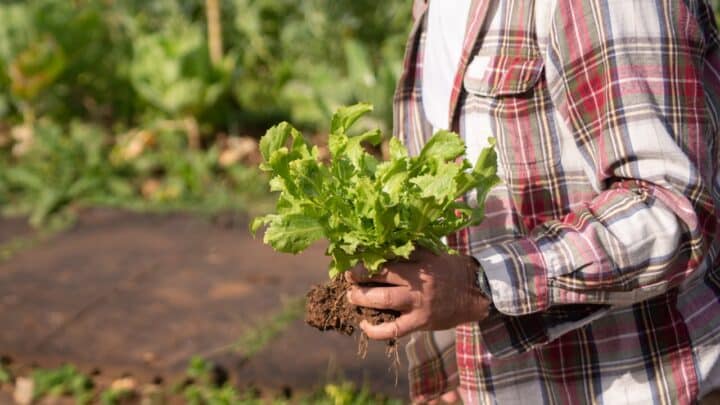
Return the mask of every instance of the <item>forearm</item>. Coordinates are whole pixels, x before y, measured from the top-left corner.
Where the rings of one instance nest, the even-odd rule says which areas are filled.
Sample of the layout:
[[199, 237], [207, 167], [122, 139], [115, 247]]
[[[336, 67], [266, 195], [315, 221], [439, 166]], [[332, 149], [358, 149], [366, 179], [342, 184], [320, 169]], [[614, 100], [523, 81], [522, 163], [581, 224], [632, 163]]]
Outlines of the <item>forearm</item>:
[[581, 208], [557, 220], [550, 221], [536, 228], [529, 236], [485, 248], [474, 252], [488, 278], [495, 307], [502, 313], [517, 316], [546, 310], [552, 306], [587, 303], [607, 305], [626, 305], [656, 296], [677, 285], [696, 269], [707, 253], [706, 232], [694, 206], [687, 199], [667, 190], [637, 182], [622, 182], [600, 194]]

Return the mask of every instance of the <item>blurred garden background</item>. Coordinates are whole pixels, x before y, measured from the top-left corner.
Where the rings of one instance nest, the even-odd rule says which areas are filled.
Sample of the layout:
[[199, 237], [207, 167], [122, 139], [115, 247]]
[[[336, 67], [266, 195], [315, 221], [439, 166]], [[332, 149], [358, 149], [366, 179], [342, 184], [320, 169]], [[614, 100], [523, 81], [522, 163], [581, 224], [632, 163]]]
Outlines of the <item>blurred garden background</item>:
[[285, 119], [322, 145], [332, 112], [339, 106], [364, 101], [374, 103], [375, 111], [365, 125], [390, 130], [391, 102], [411, 21], [410, 0], [392, 0], [380, 3], [354, 0], [2, 0], [0, 8], [0, 284], [0, 403], [141, 403], [245, 404], [263, 402], [372, 403], [406, 395], [406, 380], [390, 370], [381, 346], [364, 361], [356, 357], [357, 340], [318, 333], [302, 323], [303, 296], [312, 284], [327, 279], [327, 262], [320, 247], [299, 258], [279, 256], [248, 235], [247, 219], [270, 208], [267, 180], [258, 170], [257, 141], [267, 128]]
[[311, 136], [323, 134], [329, 124], [329, 117], [336, 107], [362, 100], [375, 104], [374, 122], [367, 124], [388, 129], [391, 119], [391, 100], [410, 23], [410, 1], [394, 0], [381, 3], [344, 0], [311, 0], [300, 2], [285, 0], [52, 0], [4, 1], [0, 5], [0, 150], [0, 204], [5, 213], [27, 215], [35, 227], [66, 217], [78, 205], [107, 205], [147, 209], [187, 208], [209, 210], [252, 209], [252, 201], [260, 198], [267, 188], [255, 169], [255, 142], [271, 124], [287, 119]]
[[[406, 397], [407, 384], [401, 367], [398, 380], [379, 347], [364, 361], [355, 356], [356, 340], [317, 333], [302, 324], [302, 298], [311, 283], [326, 279], [327, 262], [320, 247], [299, 258], [278, 256], [247, 234], [247, 218], [269, 209], [268, 181], [258, 170], [257, 139], [272, 125], [286, 119], [322, 145], [332, 112], [339, 106], [365, 100], [376, 108], [364, 125], [390, 132], [392, 99], [411, 22], [411, 0], [43, 0], [1, 0], [0, 5], [0, 325], [0, 403], [58, 403], [159, 403], [230, 404], [295, 402], [338, 404], [380, 403]], [[720, 0], [711, 1], [720, 20]]]

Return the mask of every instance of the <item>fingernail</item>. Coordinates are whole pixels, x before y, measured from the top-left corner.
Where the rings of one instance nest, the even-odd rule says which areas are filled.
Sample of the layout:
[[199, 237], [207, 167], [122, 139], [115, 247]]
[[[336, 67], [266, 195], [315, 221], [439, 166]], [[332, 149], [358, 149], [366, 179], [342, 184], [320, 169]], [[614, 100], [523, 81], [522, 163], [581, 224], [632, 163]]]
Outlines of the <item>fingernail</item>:
[[351, 304], [355, 304], [354, 303], [352, 300], [351, 295], [351, 291], [348, 291], [346, 294], [347, 301]]

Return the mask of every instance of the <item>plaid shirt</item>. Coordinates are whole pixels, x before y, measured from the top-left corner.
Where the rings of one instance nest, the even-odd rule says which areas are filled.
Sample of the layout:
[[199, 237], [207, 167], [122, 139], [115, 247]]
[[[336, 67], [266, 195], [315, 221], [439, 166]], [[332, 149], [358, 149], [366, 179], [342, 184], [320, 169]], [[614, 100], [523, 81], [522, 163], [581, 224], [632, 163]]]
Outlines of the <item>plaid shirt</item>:
[[[536, 401], [548, 404], [692, 403], [706, 392], [720, 386], [720, 241], [717, 224], [720, 205], [718, 137], [720, 117], [720, 41], [710, 7], [705, 0], [476, 0], [471, 7], [463, 52], [448, 110], [451, 124], [470, 144], [487, 134], [497, 138], [499, 172], [504, 181], [488, 197], [485, 222], [448, 238], [452, 247], [478, 258], [489, 281], [494, 307], [487, 320], [459, 326], [454, 332], [415, 333], [408, 346], [412, 400], [424, 401], [458, 386], [466, 403], [514, 404]], [[395, 97], [395, 134], [416, 154], [432, 132], [422, 109], [421, 88], [425, 16], [420, 16], [410, 36], [403, 73]]]

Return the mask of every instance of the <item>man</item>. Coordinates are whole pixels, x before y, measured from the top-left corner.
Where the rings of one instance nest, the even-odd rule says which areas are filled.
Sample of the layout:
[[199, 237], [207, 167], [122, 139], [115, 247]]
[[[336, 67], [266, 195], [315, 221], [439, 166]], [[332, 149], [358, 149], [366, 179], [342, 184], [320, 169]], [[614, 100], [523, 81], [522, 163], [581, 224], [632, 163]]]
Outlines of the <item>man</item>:
[[[415, 154], [435, 129], [449, 128], [459, 132], [466, 141], [471, 162], [490, 136], [496, 137], [502, 183], [489, 194], [484, 223], [448, 237], [448, 243], [464, 255], [435, 255], [419, 250], [410, 261], [388, 264], [378, 277], [369, 278], [362, 268], [352, 269], [347, 278], [356, 285], [347, 294], [352, 304], [398, 310], [402, 315], [394, 322], [361, 326], [371, 339], [385, 339], [412, 334], [409, 346], [411, 396], [414, 402], [453, 400], [457, 391], [465, 403], [662, 404], [693, 403], [720, 386], [720, 241], [717, 224], [720, 205], [718, 138], [720, 115], [720, 41], [710, 7], [705, 0], [435, 0], [419, 7], [419, 16], [407, 47], [404, 71], [395, 96], [395, 133]], [[383, 282], [387, 286], [363, 287], [365, 281]]]

